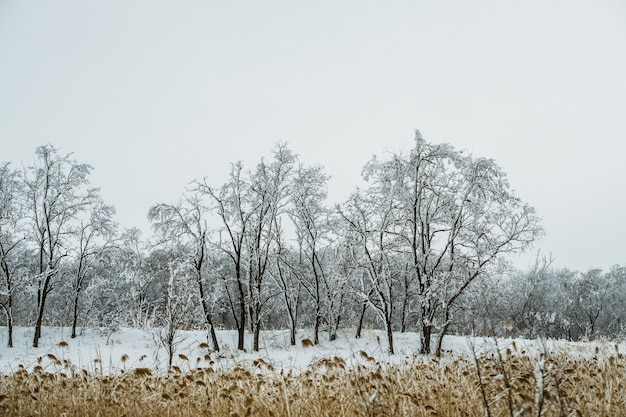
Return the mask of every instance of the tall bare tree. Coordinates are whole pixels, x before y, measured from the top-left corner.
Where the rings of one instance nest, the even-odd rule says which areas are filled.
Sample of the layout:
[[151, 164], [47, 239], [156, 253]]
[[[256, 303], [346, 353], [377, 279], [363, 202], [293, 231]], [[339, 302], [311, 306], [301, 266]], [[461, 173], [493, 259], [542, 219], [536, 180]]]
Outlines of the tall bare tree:
[[206, 180], [197, 183], [197, 189], [201, 195], [207, 196], [211, 202], [211, 207], [220, 219], [221, 227], [218, 231], [218, 236], [215, 240], [214, 244], [230, 261], [232, 269], [236, 294], [232, 297], [228, 285], [227, 272], [222, 275], [232, 314], [238, 330], [238, 349], [243, 351], [248, 303], [248, 292], [246, 252], [246, 235], [250, 226], [253, 209], [250, 205], [252, 197], [251, 185], [243, 176], [243, 164], [239, 162], [232, 165], [229, 179], [221, 187], [217, 188], [207, 185]]
[[368, 305], [373, 307], [384, 326], [386, 331], [389, 353], [394, 354], [392, 320], [395, 298], [393, 291], [395, 283], [399, 277], [396, 259], [397, 255], [397, 230], [398, 222], [395, 221], [394, 200], [392, 194], [385, 194], [375, 193], [368, 189], [369, 193], [355, 192], [344, 206], [339, 208], [339, 212], [352, 236], [351, 240], [355, 246], [354, 259], [355, 267], [361, 272], [357, 275], [361, 281], [359, 297]]
[[206, 328], [214, 350], [219, 352], [219, 346], [216, 335], [213, 317], [208, 297], [206, 266], [207, 262], [208, 238], [208, 223], [207, 216], [209, 209], [204, 204], [200, 195], [195, 191], [188, 191], [183, 196], [182, 200], [175, 205], [165, 204], [158, 204], [150, 208], [148, 216], [158, 234], [161, 242], [177, 244], [189, 251], [188, 261], [193, 269], [198, 296], [202, 309]]
[[[313, 336], [315, 345], [319, 343], [319, 333], [320, 325], [324, 315], [323, 309], [325, 297], [325, 289], [330, 289], [329, 280], [329, 272], [321, 259], [321, 252], [324, 245], [327, 249], [329, 245], [330, 221], [330, 212], [324, 205], [327, 195], [327, 185], [328, 177], [321, 166], [307, 167], [300, 164], [294, 176], [290, 193], [290, 204], [289, 215], [295, 226], [297, 240], [300, 252], [306, 261], [308, 273], [303, 277], [302, 282], [307, 292], [313, 300], [316, 309]], [[330, 324], [335, 320], [331, 317], [326, 317]], [[329, 301], [333, 299], [332, 294], [327, 294]]]
[[115, 213], [114, 207], [107, 205], [99, 198], [95, 198], [90, 211], [78, 224], [76, 229], [75, 258], [75, 266], [71, 268], [72, 282], [72, 323], [71, 338], [76, 338], [76, 329], [79, 317], [79, 303], [81, 295], [89, 284], [89, 279], [93, 277], [97, 264], [107, 252], [114, 246], [117, 226], [112, 218]]
[[13, 347], [13, 335], [14, 313], [13, 308], [15, 293], [19, 285], [17, 281], [18, 267], [15, 254], [23, 242], [24, 238], [20, 223], [22, 204], [21, 197], [23, 193], [23, 184], [20, 177], [20, 172], [11, 168], [7, 162], [0, 166], [0, 274], [2, 278], [0, 282], [0, 306], [6, 315], [8, 336], [7, 347]]
[[69, 254], [73, 239], [76, 235], [76, 223], [80, 213], [88, 211], [98, 196], [98, 189], [89, 186], [89, 175], [92, 169], [91, 165], [78, 163], [68, 155], [60, 155], [57, 149], [49, 145], [37, 147], [35, 154], [35, 164], [25, 169], [24, 174], [28, 200], [27, 207], [27, 217], [30, 223], [38, 261], [36, 277], [37, 295], [37, 310], [33, 346], [38, 347], [45, 310], [46, 299], [60, 279], [60, 264]]
[[279, 216], [285, 213], [285, 207], [288, 201], [287, 197], [290, 186], [291, 176], [297, 157], [285, 144], [278, 144], [273, 152], [273, 159], [269, 164], [262, 160], [251, 175], [252, 205], [252, 214], [249, 232], [246, 237], [248, 249], [248, 265], [250, 300], [250, 312], [253, 329], [253, 351], [259, 351], [259, 339], [263, 308], [268, 299], [264, 292], [264, 286], [274, 249], [274, 244], [280, 236], [278, 232], [280, 225]]
[[458, 298], [477, 277], [489, 270], [502, 255], [524, 250], [543, 232], [533, 208], [522, 201], [511, 190], [505, 174], [493, 160], [473, 157], [444, 144], [430, 144], [423, 139], [420, 133], [416, 132], [415, 145], [408, 155], [394, 154], [386, 160], [372, 159], [364, 169], [364, 178], [373, 184], [369, 192], [380, 193], [392, 201], [393, 221], [399, 225], [393, 229], [404, 254], [410, 258], [410, 273], [414, 274], [419, 308], [419, 318], [422, 337], [421, 353], [430, 353], [432, 332], [438, 332], [437, 352], [452, 320], [451, 309]]

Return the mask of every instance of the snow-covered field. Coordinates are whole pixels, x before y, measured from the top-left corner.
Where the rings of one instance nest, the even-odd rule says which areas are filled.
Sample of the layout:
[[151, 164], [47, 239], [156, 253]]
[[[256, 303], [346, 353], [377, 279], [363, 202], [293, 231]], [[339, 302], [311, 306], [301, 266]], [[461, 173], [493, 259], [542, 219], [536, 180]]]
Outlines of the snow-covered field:
[[[409, 359], [413, 359], [419, 350], [419, 335], [415, 333], [394, 333], [395, 355], [388, 355], [385, 334], [381, 331], [364, 331], [362, 339], [355, 339], [352, 330], [339, 332], [338, 339], [330, 343], [324, 334], [320, 335], [321, 343], [316, 346], [304, 348], [299, 341], [310, 336], [310, 332], [304, 330], [299, 332], [297, 346], [290, 346], [288, 331], [262, 331], [259, 353], [243, 352], [235, 350], [237, 335], [235, 331], [218, 331], [218, 339], [223, 350], [218, 354], [200, 346], [207, 341], [206, 333], [201, 331], [181, 331], [173, 363], [183, 370], [199, 366], [208, 366], [210, 359], [213, 367], [220, 366], [227, 369], [235, 364], [252, 363], [255, 359], [262, 358], [272, 364], [275, 369], [298, 372], [321, 359], [336, 356], [342, 357], [348, 365], [358, 363], [361, 350], [381, 363], [401, 364]], [[164, 371], [167, 367], [167, 354], [157, 335], [158, 329], [151, 330], [127, 328], [109, 334], [96, 329], [85, 329], [76, 339], [71, 339], [69, 328], [44, 327], [39, 348], [32, 348], [33, 328], [16, 327], [14, 334], [14, 348], [6, 348], [6, 328], [0, 328], [0, 373], [7, 374], [13, 372], [21, 365], [30, 369], [39, 364], [51, 372], [57, 369], [53, 358], [72, 366], [94, 372], [117, 373], [125, 369], [143, 367]], [[585, 343], [576, 343], [561, 341], [536, 341], [516, 339], [515, 344], [518, 351], [533, 355], [546, 350], [553, 352], [566, 352], [571, 355], [593, 354], [597, 348], [614, 350], [617, 343], [605, 341]], [[473, 345], [477, 352], [495, 352], [495, 343], [492, 339], [449, 336], [444, 341], [444, 349], [456, 355], [471, 355]], [[499, 339], [496, 344], [503, 350], [511, 346], [513, 339]], [[626, 346], [623, 342], [617, 345], [621, 353], [626, 352]], [[246, 346], [251, 346], [252, 335], [246, 335]]]

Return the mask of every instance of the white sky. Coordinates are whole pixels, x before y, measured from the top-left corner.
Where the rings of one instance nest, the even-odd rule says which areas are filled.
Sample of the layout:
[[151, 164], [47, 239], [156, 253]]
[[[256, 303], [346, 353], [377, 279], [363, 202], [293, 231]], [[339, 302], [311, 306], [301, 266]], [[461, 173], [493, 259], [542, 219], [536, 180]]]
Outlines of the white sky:
[[[626, 4], [623, 0], [507, 1], [236, 1], [78, 0], [34, 1], [0, 0], [0, 161], [29, 162], [36, 147], [50, 142], [95, 167], [92, 183], [101, 187], [104, 198], [116, 207], [121, 226], [147, 228], [146, 213], [152, 203], [176, 201], [189, 181], [206, 176], [218, 186], [230, 171], [228, 163], [243, 159], [250, 167], [282, 139], [308, 163], [321, 163], [332, 176], [331, 197], [337, 202], [358, 184], [361, 167], [374, 154], [411, 148], [415, 127], [431, 142], [447, 142], [480, 156], [493, 157], [508, 174], [512, 187], [542, 215], [547, 235], [535, 248], [554, 255], [555, 265], [580, 270], [626, 263]], [[532, 253], [516, 262], [523, 268], [535, 257]]]

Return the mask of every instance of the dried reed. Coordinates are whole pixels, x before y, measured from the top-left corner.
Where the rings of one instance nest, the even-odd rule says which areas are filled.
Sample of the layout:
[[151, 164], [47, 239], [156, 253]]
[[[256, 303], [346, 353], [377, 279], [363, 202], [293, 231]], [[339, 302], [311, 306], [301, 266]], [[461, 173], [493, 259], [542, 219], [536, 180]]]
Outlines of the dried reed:
[[46, 370], [39, 365], [30, 372], [20, 366], [14, 374], [0, 376], [0, 416], [59, 416], [98, 415], [102, 417], [137, 416], [312, 416], [485, 416], [486, 406], [491, 416], [572, 416], [623, 415], [626, 408], [626, 358], [616, 350], [598, 351], [591, 358], [572, 357], [564, 353], [545, 354], [537, 357], [519, 353], [513, 345], [502, 354], [491, 354], [470, 358], [450, 355], [441, 358], [411, 357], [402, 365], [380, 364], [364, 351], [357, 352], [347, 367], [345, 358], [335, 357], [321, 359], [298, 373], [278, 371], [266, 360], [258, 359], [249, 364], [236, 364], [230, 369], [207, 367], [192, 368], [184, 372], [178, 369], [160, 375], [147, 368], [138, 368], [108, 376], [81, 370], [69, 373], [57, 368], [59, 360], [51, 354], [47, 357], [54, 367]]

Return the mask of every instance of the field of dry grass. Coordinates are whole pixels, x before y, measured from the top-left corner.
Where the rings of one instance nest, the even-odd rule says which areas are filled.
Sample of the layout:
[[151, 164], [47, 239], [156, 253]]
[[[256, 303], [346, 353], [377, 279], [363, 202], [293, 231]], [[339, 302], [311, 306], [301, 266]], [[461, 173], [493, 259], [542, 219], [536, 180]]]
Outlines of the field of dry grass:
[[292, 374], [276, 370], [263, 359], [225, 369], [216, 366], [209, 356], [198, 358], [198, 362], [185, 371], [175, 367], [165, 374], [157, 374], [147, 368], [138, 368], [112, 375], [103, 375], [79, 369], [51, 355], [41, 358], [41, 363], [30, 372], [21, 367], [11, 375], [0, 376], [0, 415], [8, 416], [191, 416], [477, 416], [626, 416], [626, 358], [614, 348], [599, 349], [586, 355], [569, 355], [565, 352], [534, 356], [518, 351], [514, 345], [501, 353], [490, 353], [476, 358], [449, 354], [441, 358], [419, 357], [408, 358], [403, 365], [387, 365], [379, 363], [363, 351], [356, 353], [356, 365], [348, 366], [340, 356], [322, 359], [300, 372]]

